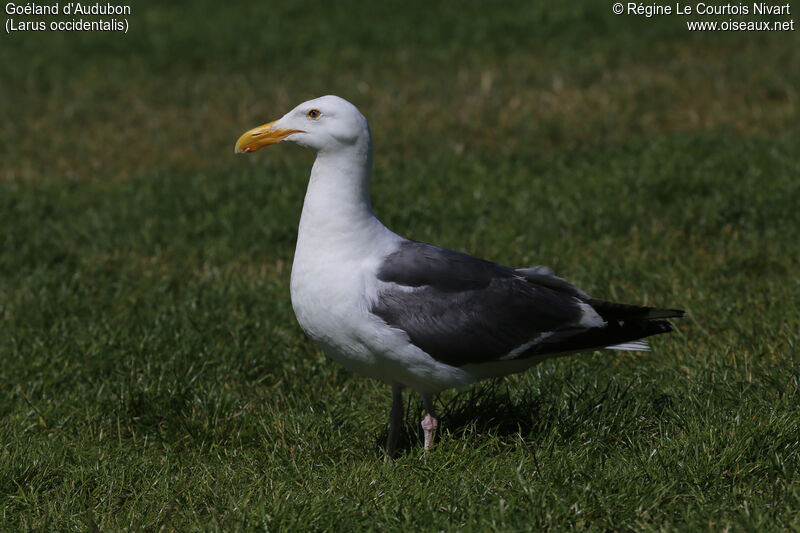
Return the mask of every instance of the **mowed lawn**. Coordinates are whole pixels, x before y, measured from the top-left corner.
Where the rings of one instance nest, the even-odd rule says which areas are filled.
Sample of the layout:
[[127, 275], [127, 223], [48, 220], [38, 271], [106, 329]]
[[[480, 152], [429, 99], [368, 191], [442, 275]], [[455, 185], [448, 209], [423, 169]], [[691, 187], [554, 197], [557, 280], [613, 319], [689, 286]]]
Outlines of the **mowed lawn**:
[[[534, 530], [797, 531], [800, 522], [800, 33], [688, 33], [681, 18], [615, 16], [606, 2], [468, 2], [440, 8], [430, 2], [362, 3], [210, 2], [135, 2], [128, 34], [18, 33], [0, 39], [0, 530], [87, 531], [289, 530], [508, 531]], [[375, 149], [373, 206], [389, 227], [403, 235], [517, 266], [548, 265], [598, 298], [687, 309], [674, 334], [653, 339], [653, 353], [596, 352], [547, 362], [521, 375], [441, 395], [442, 429], [432, 452], [422, 453], [420, 401], [411, 396], [399, 457], [391, 467], [382, 458], [390, 401], [388, 386], [353, 375], [327, 359], [304, 335], [293, 318], [288, 287], [297, 224], [313, 155], [289, 144], [235, 157], [232, 146], [241, 132], [278, 117], [303, 100], [332, 92], [353, 101], [371, 122]]]

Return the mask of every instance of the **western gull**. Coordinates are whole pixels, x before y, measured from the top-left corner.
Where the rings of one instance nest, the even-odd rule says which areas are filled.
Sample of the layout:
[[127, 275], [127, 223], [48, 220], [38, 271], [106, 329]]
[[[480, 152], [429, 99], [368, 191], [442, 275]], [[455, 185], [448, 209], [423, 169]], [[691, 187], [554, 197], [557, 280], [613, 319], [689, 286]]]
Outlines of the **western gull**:
[[301, 104], [279, 119], [245, 132], [236, 142], [235, 153], [253, 152], [264, 146], [288, 140], [317, 152], [304, 201], [290, 281], [292, 307], [302, 329], [331, 359], [360, 374], [382, 380], [392, 386], [392, 403], [386, 453], [390, 462], [395, 451], [403, 416], [402, 391], [406, 387], [421, 394], [426, 413], [422, 423], [425, 451], [431, 447], [438, 424], [433, 396], [446, 389], [467, 386], [483, 379], [521, 372], [548, 358], [581, 351], [600, 349], [649, 351], [648, 336], [670, 332], [673, 325], [661, 319], [684, 316], [684, 311], [615, 303], [593, 298], [546, 267], [512, 268], [455, 251], [403, 238], [387, 228], [376, 216], [370, 204], [369, 185], [372, 166], [372, 142], [367, 120], [352, 103], [330, 94]]

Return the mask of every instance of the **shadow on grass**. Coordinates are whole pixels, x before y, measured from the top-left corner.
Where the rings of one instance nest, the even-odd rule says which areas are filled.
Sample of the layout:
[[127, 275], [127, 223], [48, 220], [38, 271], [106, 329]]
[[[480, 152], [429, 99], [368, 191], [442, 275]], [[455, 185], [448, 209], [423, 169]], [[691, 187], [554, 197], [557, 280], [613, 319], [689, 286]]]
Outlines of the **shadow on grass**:
[[[583, 389], [566, 391], [553, 388], [512, 392], [506, 382], [501, 378], [482, 383], [460, 392], [438, 404], [440, 419], [439, 434], [446, 433], [458, 439], [466, 439], [481, 435], [487, 435], [504, 439], [521, 437], [530, 442], [540, 442], [548, 436], [557, 441], [568, 441], [577, 435], [589, 431], [614, 435], [650, 432], [666, 419], [672, 419], [673, 397], [654, 388], [641, 387], [610, 381], [605, 384], [586, 384]], [[404, 424], [399, 439], [397, 456], [423, 447], [423, 433], [420, 425], [424, 412], [421, 400], [415, 393], [409, 393], [406, 400]], [[380, 454], [384, 454], [388, 428], [388, 424], [376, 439], [376, 446]]]

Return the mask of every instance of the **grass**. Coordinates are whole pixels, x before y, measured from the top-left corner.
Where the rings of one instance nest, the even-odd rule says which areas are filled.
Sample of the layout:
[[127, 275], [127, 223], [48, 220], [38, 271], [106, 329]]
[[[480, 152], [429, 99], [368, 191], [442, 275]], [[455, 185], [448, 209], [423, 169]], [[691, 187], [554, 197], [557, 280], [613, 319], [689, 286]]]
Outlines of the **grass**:
[[[800, 160], [798, 34], [687, 33], [678, 18], [615, 17], [604, 3], [514, 3], [490, 10], [477, 1], [452, 8], [382, 2], [362, 8], [345, 1], [332, 6], [249, 4], [233, 7], [208, 1], [185, 6], [137, 2], [128, 35], [22, 33], [2, 36], [0, 114], [0, 530], [563, 530], [800, 530], [800, 277]], [[276, 117], [307, 97], [337, 93], [354, 101], [370, 119], [377, 151], [372, 203], [385, 222], [401, 234], [515, 265], [547, 264], [598, 297], [686, 308], [690, 315], [649, 354], [595, 353], [544, 363], [525, 374], [442, 395], [443, 430], [433, 451], [421, 453], [420, 402], [411, 398], [400, 457], [392, 468], [381, 461], [390, 400], [387, 386], [354, 376], [325, 358], [295, 325], [287, 284], [311, 154], [285, 144], [251, 157], [232, 157], [232, 144], [242, 131]]]

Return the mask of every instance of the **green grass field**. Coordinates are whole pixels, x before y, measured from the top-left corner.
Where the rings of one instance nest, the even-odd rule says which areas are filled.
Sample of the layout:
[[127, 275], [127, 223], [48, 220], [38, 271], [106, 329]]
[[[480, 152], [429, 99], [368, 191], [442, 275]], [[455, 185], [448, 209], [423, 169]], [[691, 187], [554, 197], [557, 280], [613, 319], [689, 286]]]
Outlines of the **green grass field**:
[[[330, 4], [253, 2], [235, 5], [206, 1], [188, 3], [136, 2], [128, 34], [22, 33], [0, 36], [0, 517], [0, 530], [85, 531], [295, 530], [500, 531], [538, 530], [800, 531], [800, 33], [689, 33], [681, 18], [614, 16], [609, 2], [469, 2], [442, 8], [427, 2]], [[237, 158], [232, 147], [241, 132], [282, 115], [297, 103], [330, 92], [354, 101], [371, 121], [375, 150], [373, 204], [380, 217], [399, 234], [517, 266], [546, 264], [599, 298], [687, 309], [674, 334], [654, 339], [653, 353], [598, 352], [544, 363], [525, 374], [440, 396], [443, 428], [431, 453], [422, 453], [420, 400], [411, 398], [399, 457], [392, 467], [382, 461], [390, 401], [388, 386], [353, 375], [325, 358], [298, 328], [291, 309], [288, 284], [297, 224], [313, 155], [289, 144]]]

